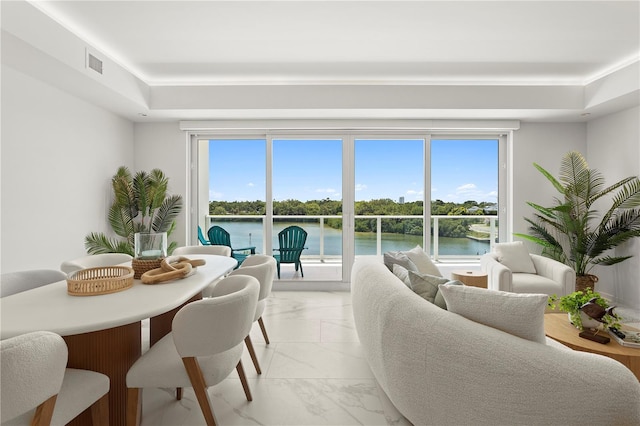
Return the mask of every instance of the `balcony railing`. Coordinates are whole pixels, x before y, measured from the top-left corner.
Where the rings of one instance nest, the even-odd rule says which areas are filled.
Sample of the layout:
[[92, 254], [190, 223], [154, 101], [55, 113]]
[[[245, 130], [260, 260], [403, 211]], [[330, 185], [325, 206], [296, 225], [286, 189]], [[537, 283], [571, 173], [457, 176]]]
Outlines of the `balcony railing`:
[[[431, 241], [430, 254], [437, 261], [476, 260], [483, 254], [490, 251], [498, 236], [498, 218], [494, 215], [431, 215]], [[274, 215], [273, 219], [274, 227], [271, 249], [277, 247], [277, 231], [291, 224], [297, 224], [305, 228], [310, 233], [306, 245], [310, 248], [303, 253], [303, 258], [318, 260], [322, 262], [341, 262], [342, 254], [342, 229], [335, 229], [326, 225], [326, 220], [333, 219], [342, 220], [342, 215]], [[355, 255], [374, 254], [380, 255], [387, 250], [409, 250], [417, 244], [423, 245], [424, 240], [422, 234], [400, 233], [382, 233], [384, 220], [409, 220], [423, 222], [423, 215], [356, 215], [354, 220], [375, 220], [375, 232], [356, 232]], [[266, 252], [267, 247], [264, 241], [266, 222], [266, 215], [206, 215], [206, 229], [215, 224], [225, 227], [230, 233], [232, 245], [237, 247], [256, 246], [259, 252]], [[455, 227], [455, 221], [473, 221], [470, 226], [459, 224], [465, 236], [457, 238], [439, 237], [441, 227]]]

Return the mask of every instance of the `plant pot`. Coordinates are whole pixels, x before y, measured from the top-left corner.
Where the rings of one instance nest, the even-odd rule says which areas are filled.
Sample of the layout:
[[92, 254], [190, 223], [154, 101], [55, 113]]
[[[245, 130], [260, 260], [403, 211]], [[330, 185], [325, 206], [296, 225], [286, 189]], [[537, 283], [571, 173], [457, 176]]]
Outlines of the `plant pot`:
[[582, 275], [580, 276], [576, 276], [576, 280], [575, 291], [585, 291], [588, 287], [595, 291], [595, 285], [598, 281], [598, 277], [594, 275]]
[[[579, 313], [582, 324], [582, 329], [598, 329], [603, 324], [590, 317], [584, 313], [580, 311]], [[579, 328], [572, 319], [572, 314], [568, 312], [568, 319], [570, 323], [579, 329]]]
[[162, 260], [167, 256], [167, 233], [134, 233], [134, 251], [135, 255], [132, 261], [132, 267], [134, 270], [134, 278], [138, 279], [146, 272], [153, 269], [159, 268]]

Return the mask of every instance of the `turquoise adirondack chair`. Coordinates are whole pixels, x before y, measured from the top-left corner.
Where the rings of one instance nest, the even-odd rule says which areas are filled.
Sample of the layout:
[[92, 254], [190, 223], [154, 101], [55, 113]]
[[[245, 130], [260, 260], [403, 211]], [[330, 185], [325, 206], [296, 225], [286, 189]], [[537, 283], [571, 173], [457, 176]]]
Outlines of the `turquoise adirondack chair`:
[[299, 226], [292, 225], [284, 229], [278, 233], [279, 248], [275, 249], [281, 253], [273, 255], [277, 262], [277, 271], [278, 279], [280, 279], [280, 263], [294, 263], [296, 271], [300, 270], [301, 276], [304, 277], [302, 266], [300, 259], [303, 250], [308, 248], [305, 245], [307, 237], [307, 232]]
[[232, 257], [237, 260], [238, 264], [236, 268], [239, 267], [249, 254], [246, 253], [250, 251], [250, 254], [255, 254], [255, 246], [244, 247], [240, 248], [236, 248], [232, 247], [229, 232], [223, 228], [216, 225], [211, 227], [208, 231], [208, 235], [210, 244], [215, 245], [222, 245], [230, 247], [232, 251]]
[[210, 241], [206, 239], [200, 226], [198, 226], [198, 239], [201, 244], [206, 246], [207, 245], [211, 245], [211, 243]]

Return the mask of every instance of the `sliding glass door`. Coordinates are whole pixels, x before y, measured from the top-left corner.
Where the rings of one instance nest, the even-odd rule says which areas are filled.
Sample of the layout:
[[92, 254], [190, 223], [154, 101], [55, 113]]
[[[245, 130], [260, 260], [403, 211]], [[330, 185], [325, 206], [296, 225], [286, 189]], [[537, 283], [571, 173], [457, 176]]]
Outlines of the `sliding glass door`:
[[499, 185], [499, 138], [433, 138], [430, 143], [431, 217], [431, 238], [430, 253], [439, 260], [472, 258], [476, 259], [481, 255], [491, 250], [491, 241], [496, 242], [498, 237]]
[[281, 265], [281, 278], [293, 280], [308, 278], [319, 280], [342, 280], [342, 190], [342, 139], [278, 137], [272, 139], [272, 184], [273, 214], [272, 245], [274, 249], [279, 248], [278, 233], [288, 226], [294, 225], [302, 228], [307, 234], [305, 248], [301, 255], [303, 270], [296, 270], [295, 264]]
[[264, 233], [265, 229], [266, 205], [266, 139], [210, 139], [208, 143], [208, 206], [205, 230], [215, 225], [220, 226], [230, 233], [233, 248], [255, 247], [259, 253], [264, 253], [265, 247]]
[[271, 255], [279, 251], [278, 233], [287, 226], [295, 225], [304, 229], [308, 236], [302, 255], [304, 276], [291, 264], [283, 266], [281, 280], [332, 281], [348, 281], [352, 263], [357, 256], [378, 255], [391, 250], [408, 250], [420, 244], [436, 261], [476, 261], [500, 238], [506, 238], [506, 230], [499, 226], [499, 217], [506, 214], [506, 136], [451, 136], [410, 133], [365, 135], [361, 132], [335, 131], [324, 133], [263, 135], [259, 137], [196, 137], [198, 171], [191, 193], [198, 201], [193, 218], [206, 231], [211, 225], [219, 225], [229, 231], [233, 247], [255, 247], [256, 252]]
[[409, 250], [417, 245], [424, 246], [424, 186], [425, 169], [424, 153], [425, 139], [354, 139], [355, 167], [354, 205], [355, 255], [372, 255], [392, 250]]

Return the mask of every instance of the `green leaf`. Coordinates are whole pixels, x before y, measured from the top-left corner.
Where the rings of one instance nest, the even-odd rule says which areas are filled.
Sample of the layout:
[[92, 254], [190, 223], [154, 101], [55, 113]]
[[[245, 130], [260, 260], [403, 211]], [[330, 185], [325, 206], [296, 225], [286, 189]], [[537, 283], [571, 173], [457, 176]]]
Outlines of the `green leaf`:
[[112, 178], [113, 200], [107, 216], [108, 222], [115, 234], [122, 239], [108, 237], [101, 233], [91, 233], [85, 237], [85, 246], [89, 254], [106, 253], [127, 253], [134, 256], [134, 234], [138, 232], [147, 232], [154, 231], [171, 233], [175, 228], [175, 219], [180, 213], [182, 209], [182, 197], [178, 195], [167, 196], [168, 178], [160, 169], [154, 169], [149, 173], [142, 171], [136, 173], [133, 177], [126, 167], [120, 166]]
[[[528, 236], [516, 234], [519, 238], [524, 238], [541, 246], [543, 255], [556, 259], [572, 267], [578, 275], [584, 275], [595, 265], [609, 265], [625, 261], [629, 256], [611, 257], [605, 253], [630, 239], [640, 236], [640, 180], [632, 175], [606, 187], [603, 175], [594, 169], [590, 169], [584, 157], [579, 153], [574, 151], [566, 154], [561, 161], [560, 172], [557, 179], [538, 164], [533, 164], [563, 197], [553, 199], [553, 204], [545, 206], [527, 202], [535, 211], [532, 219], [524, 218], [529, 223]], [[609, 208], [602, 214], [592, 206], [596, 200], [603, 199], [608, 195], [611, 199]]]

